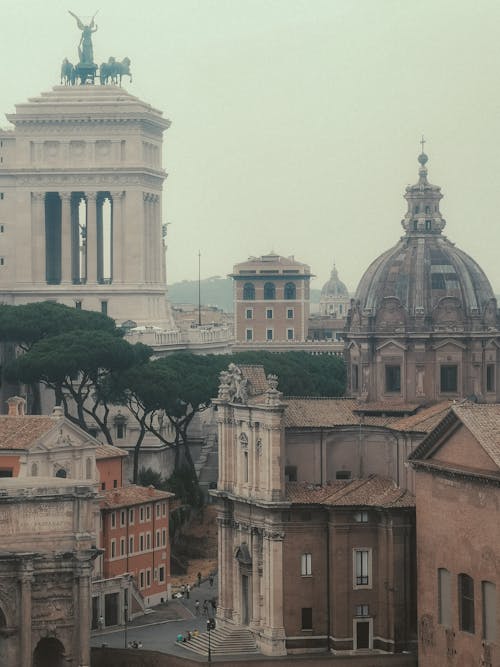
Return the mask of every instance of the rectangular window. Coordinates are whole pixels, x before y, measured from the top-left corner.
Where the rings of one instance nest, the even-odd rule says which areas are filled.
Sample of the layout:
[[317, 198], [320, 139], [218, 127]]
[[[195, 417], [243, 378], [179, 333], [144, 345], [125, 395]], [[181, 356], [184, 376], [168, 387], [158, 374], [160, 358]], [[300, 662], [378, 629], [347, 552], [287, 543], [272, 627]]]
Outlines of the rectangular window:
[[494, 583], [487, 581], [482, 581], [482, 606], [483, 628], [483, 639], [486, 641], [496, 642], [496, 586]]
[[5, 229], [4, 230], [4, 225], [2, 225], [4, 224], [0, 225], [0, 233], [4, 233]]
[[474, 581], [468, 574], [459, 574], [458, 579], [459, 618], [459, 624], [460, 630], [471, 633], [475, 633], [474, 614]]
[[116, 556], [116, 540], [114, 539], [112, 540], [111, 541], [111, 558], [115, 558]]
[[158, 571], [159, 573], [159, 581], [160, 583], [164, 583], [165, 579], [165, 568], [164, 566], [160, 566]]
[[440, 388], [441, 392], [457, 392], [458, 382], [458, 369], [457, 365], [441, 365], [440, 370]]
[[148, 589], [151, 585], [151, 571], [152, 570], [148, 569], [146, 571], [146, 586]]
[[158, 529], [156, 532], [156, 546], [157, 548], [160, 547], [160, 532]]
[[296, 482], [297, 480], [297, 466], [286, 466], [285, 469], [285, 481], [290, 482]]
[[301, 576], [312, 576], [312, 553], [304, 553], [301, 557]]
[[156, 506], [156, 518], [160, 518], [161, 514], [161, 507], [160, 503], [157, 503]]
[[369, 616], [369, 605], [367, 604], [360, 604], [362, 605], [357, 605], [355, 611], [355, 615], [358, 617], [365, 617]]
[[118, 482], [115, 478], [113, 481], [113, 488], [117, 488], [118, 486]]
[[4, 193], [2, 192], [0, 192], [0, 200], [3, 200], [4, 198]]
[[167, 512], [166, 513], [167, 507], [167, 506], [166, 502], [163, 502], [162, 505], [162, 516], [165, 517]]
[[0, 257], [0, 266], [4, 266], [5, 265], [5, 261], [4, 257]]
[[253, 340], [253, 329], [246, 329], [246, 341], [249, 342]]
[[289, 328], [288, 330], [287, 328], [287, 340], [294, 340], [294, 329]]
[[141, 571], [140, 574], [140, 589], [143, 589], [144, 587], [144, 571]]
[[116, 429], [117, 439], [123, 439], [124, 437], [125, 430], [125, 426], [123, 422], [118, 422], [116, 425]]
[[77, 310], [81, 310], [82, 308], [82, 301], [75, 301], [75, 307]]
[[359, 383], [359, 374], [358, 365], [353, 363], [352, 368], [352, 376], [351, 380], [352, 390], [354, 392], [358, 391]]
[[371, 588], [371, 550], [367, 549], [354, 549], [353, 554], [353, 567], [354, 571], [353, 584], [354, 588]]
[[146, 521], [150, 521], [151, 517], [151, 506], [147, 505], [149, 506], [146, 506]]
[[336, 479], [339, 480], [346, 480], [351, 479], [352, 476], [351, 471], [347, 470], [339, 470], [337, 471], [336, 472]]
[[386, 365], [385, 368], [386, 388], [386, 392], [401, 392], [401, 367], [398, 365]]
[[162, 546], [166, 546], [166, 528], [162, 529]]
[[103, 482], [101, 484], [101, 490], [106, 490], [106, 484], [107, 483]]
[[359, 511], [355, 513], [354, 517], [356, 522], [364, 523], [368, 522], [368, 512], [366, 511]]
[[129, 538], [129, 554], [133, 554], [134, 552], [134, 538], [135, 537], [131, 536]]
[[486, 369], [486, 392], [495, 392], [495, 364], [487, 364]]
[[144, 507], [141, 506], [139, 512], [139, 519], [140, 523], [144, 522]]
[[151, 533], [147, 532], [149, 533], [146, 533], [146, 548], [148, 551], [151, 547]]
[[129, 512], [129, 524], [132, 525], [134, 524], [134, 509], [130, 509]]
[[243, 452], [243, 482], [247, 483], [249, 480], [249, 469], [248, 452], [244, 451], [246, 452]]
[[294, 309], [292, 308], [288, 308], [287, 311], [287, 319], [293, 319], [294, 317]]
[[109, 314], [108, 313], [108, 302], [106, 301], [101, 301], [101, 313], [105, 315]]
[[245, 312], [245, 318], [248, 319], [253, 319], [253, 309], [251, 308], [247, 308]]
[[272, 341], [273, 339], [273, 329], [267, 329], [266, 332], [266, 340], [268, 341]]
[[273, 317], [273, 310], [272, 308], [268, 308], [267, 310], [266, 308], [266, 319], [272, 319]]
[[301, 608], [301, 624], [302, 630], [313, 630], [312, 621], [312, 608]]
[[126, 522], [126, 510], [121, 510], [120, 515], [120, 526], [123, 527], [125, 526]]
[[142, 534], [140, 534], [139, 539], [139, 550], [141, 553], [144, 549], [144, 535]]
[[438, 623], [451, 628], [451, 574], [446, 568], [438, 568]]
[[116, 526], [116, 513], [113, 511], [111, 514], [111, 527], [113, 530]]
[[120, 540], [120, 556], [124, 556], [125, 554], [125, 538], [122, 537]]

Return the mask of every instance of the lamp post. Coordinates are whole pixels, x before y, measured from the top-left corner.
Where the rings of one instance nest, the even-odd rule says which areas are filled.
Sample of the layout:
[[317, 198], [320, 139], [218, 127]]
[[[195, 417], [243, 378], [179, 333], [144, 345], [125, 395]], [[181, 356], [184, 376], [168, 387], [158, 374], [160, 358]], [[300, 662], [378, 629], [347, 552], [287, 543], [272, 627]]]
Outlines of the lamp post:
[[207, 619], [207, 624], [208, 638], [208, 663], [210, 666], [211, 662], [211, 635], [212, 623], [211, 619]]
[[128, 645], [127, 639], [128, 639], [127, 635], [128, 627], [128, 601], [125, 601], [124, 608], [124, 619], [125, 623], [124, 632], [124, 648], [126, 649]]

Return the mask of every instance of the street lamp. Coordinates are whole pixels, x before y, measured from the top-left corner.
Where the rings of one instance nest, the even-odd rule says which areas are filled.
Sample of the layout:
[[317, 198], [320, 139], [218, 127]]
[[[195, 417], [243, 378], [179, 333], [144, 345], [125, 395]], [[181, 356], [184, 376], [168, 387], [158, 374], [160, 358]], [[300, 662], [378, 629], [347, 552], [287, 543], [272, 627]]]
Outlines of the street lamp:
[[213, 620], [211, 619], [207, 619], [206, 625], [207, 623], [208, 639], [208, 663], [210, 666], [211, 662], [211, 629], [213, 629], [214, 625]]

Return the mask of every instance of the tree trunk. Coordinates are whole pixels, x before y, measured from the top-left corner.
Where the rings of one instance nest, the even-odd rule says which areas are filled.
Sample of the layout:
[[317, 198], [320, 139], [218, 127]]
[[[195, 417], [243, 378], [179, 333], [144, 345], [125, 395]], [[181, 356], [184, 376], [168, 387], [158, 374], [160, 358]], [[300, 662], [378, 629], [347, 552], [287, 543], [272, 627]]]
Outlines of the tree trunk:
[[133, 483], [137, 485], [138, 479], [139, 458], [140, 450], [145, 434], [145, 428], [143, 424], [141, 424], [141, 428], [140, 433], [138, 439], [134, 448], [133, 465]]

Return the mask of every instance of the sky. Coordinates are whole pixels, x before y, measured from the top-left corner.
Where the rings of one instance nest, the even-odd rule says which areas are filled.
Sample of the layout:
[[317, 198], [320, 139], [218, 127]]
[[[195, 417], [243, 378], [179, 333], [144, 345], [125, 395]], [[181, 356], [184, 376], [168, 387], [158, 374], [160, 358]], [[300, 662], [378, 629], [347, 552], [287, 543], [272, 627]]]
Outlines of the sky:
[[[500, 38], [500, 3], [496, 0], [190, 0], [99, 1], [97, 6], [82, 2], [26, 0], [2, 4], [2, 82], [0, 111], [11, 114], [17, 104], [58, 84], [62, 58], [76, 62], [80, 33], [68, 9], [85, 18], [97, 11], [98, 30], [93, 37], [95, 62], [129, 56], [134, 80], [123, 87], [161, 110], [173, 123], [164, 136], [164, 167], [169, 174], [164, 187], [163, 218], [168, 225], [167, 282], [196, 279], [201, 251], [201, 278], [229, 274], [235, 263], [273, 251], [309, 264], [316, 277], [312, 287], [322, 287], [335, 261], [340, 277], [352, 292], [371, 261], [398, 241], [403, 232], [400, 222], [406, 210], [404, 187], [417, 181], [419, 141], [425, 134], [430, 182], [442, 186], [441, 210], [447, 222], [444, 234], [481, 264], [496, 293], [500, 293]], [[2, 115], [0, 126], [10, 125]]]

